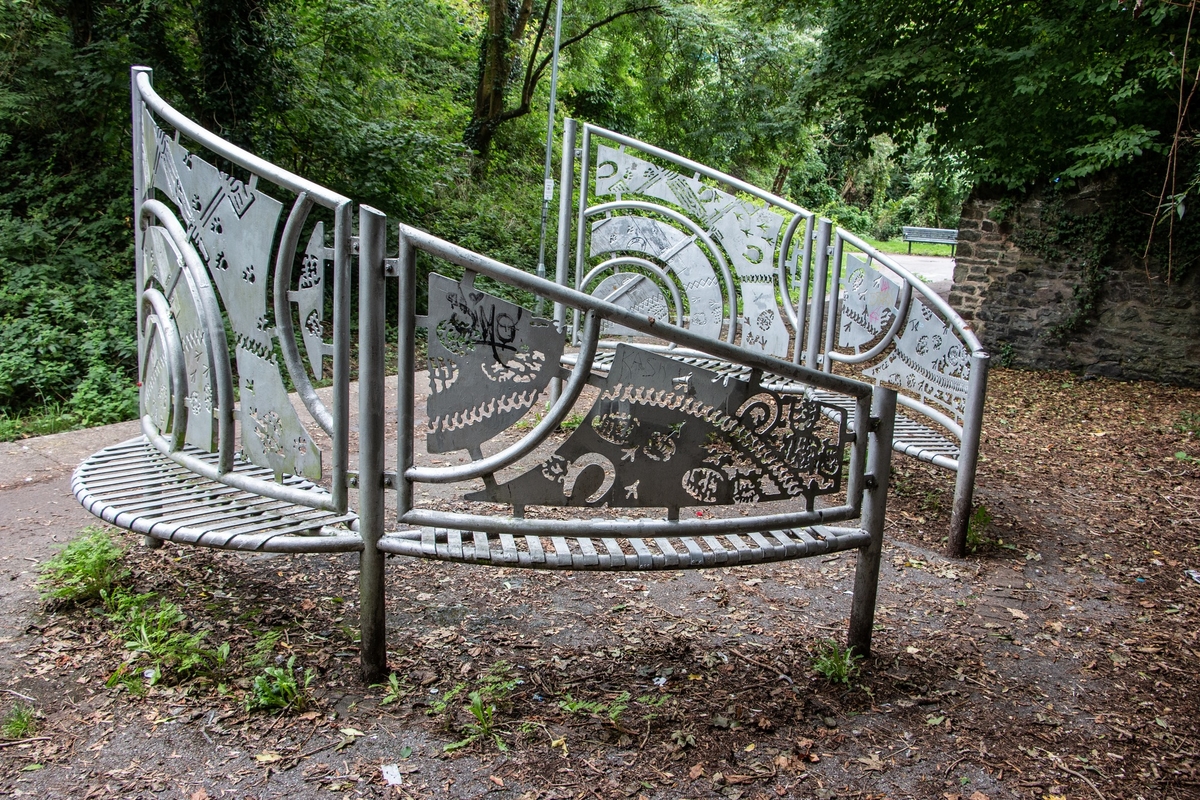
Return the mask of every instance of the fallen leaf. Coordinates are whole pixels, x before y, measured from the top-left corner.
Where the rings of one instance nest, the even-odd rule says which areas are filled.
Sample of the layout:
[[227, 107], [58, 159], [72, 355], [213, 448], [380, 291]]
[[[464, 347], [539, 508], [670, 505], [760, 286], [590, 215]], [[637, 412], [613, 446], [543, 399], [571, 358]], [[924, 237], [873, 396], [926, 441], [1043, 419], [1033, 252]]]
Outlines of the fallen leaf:
[[353, 737], [361, 737], [366, 735], [365, 733], [357, 729], [350, 727], [340, 729], [340, 731], [343, 735]]
[[493, 775], [489, 776], [489, 780], [497, 786], [500, 787], [504, 787], [504, 783], [503, 779], [497, 776]]
[[857, 758], [856, 761], [863, 765], [864, 771], [870, 771], [883, 772], [885, 767], [884, 763], [880, 758], [878, 752], [871, 755]]
[[704, 767], [702, 763], [698, 763], [690, 768], [688, 775], [690, 779], [694, 780], [704, 775]]
[[1023, 621], [1029, 619], [1028, 614], [1023, 611], [1019, 609], [1010, 608], [1005, 609], [1015, 618]]
[[273, 751], [264, 751], [264, 752], [256, 755], [254, 759], [260, 763], [272, 763], [277, 762], [283, 759], [283, 756], [277, 752]]

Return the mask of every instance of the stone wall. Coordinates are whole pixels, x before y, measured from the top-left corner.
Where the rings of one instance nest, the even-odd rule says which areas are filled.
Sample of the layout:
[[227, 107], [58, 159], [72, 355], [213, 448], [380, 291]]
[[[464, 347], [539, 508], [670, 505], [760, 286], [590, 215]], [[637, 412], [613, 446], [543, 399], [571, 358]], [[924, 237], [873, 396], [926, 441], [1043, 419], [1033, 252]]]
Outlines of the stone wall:
[[[1055, 329], [1071, 318], [1080, 304], [1079, 288], [1088, 256], [1096, 253], [1077, 232], [1090, 228], [1077, 226], [1075, 246], [1057, 247], [1064, 217], [1077, 222], [1095, 221], [1106, 206], [1107, 187], [1092, 184], [1049, 202], [1041, 192], [1016, 200], [977, 192], [968, 199], [962, 214], [951, 304], [974, 328], [996, 363], [1044, 369], [1061, 369], [1122, 379], [1145, 379], [1200, 387], [1200, 264], [1190, 265], [1183, 280], [1166, 281], [1150, 277], [1137, 258], [1117, 245], [1104, 245], [1102, 257], [1091, 260], [1107, 272], [1091, 312], [1066, 334], [1056, 335]], [[1140, 218], [1132, 224], [1146, 226]]]

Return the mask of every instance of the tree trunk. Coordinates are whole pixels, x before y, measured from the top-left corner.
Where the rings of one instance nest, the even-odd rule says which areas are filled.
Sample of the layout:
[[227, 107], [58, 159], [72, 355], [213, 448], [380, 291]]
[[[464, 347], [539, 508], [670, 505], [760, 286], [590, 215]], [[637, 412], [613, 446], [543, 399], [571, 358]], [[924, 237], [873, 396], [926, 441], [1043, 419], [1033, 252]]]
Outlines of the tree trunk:
[[488, 13], [487, 29], [481, 42], [478, 80], [471, 120], [464, 134], [464, 143], [478, 153], [479, 163], [486, 164], [492, 139], [504, 113], [506, 95], [511, 83], [520, 49], [520, 43], [525, 33], [532, 10], [532, 0], [486, 0]]

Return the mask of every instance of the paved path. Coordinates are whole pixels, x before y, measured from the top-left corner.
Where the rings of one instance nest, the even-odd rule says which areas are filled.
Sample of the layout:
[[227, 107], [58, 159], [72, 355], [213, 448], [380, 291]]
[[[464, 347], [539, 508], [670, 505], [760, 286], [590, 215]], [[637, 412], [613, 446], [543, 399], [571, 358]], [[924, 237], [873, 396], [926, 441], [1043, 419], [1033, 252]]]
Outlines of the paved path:
[[953, 276], [956, 262], [954, 258], [917, 255], [895, 254], [890, 254], [900, 265], [908, 269], [916, 275], [927, 280], [935, 293], [946, 299], [953, 285]]

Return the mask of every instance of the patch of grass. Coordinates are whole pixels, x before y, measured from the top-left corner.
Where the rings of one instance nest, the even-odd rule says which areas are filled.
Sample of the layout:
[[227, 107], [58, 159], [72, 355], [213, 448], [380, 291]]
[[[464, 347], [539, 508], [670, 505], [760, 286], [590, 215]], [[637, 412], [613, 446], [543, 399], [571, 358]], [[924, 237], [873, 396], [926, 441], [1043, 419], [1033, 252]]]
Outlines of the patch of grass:
[[228, 656], [228, 644], [213, 650], [204, 647], [205, 632], [191, 633], [186, 630], [187, 618], [178, 605], [163, 599], [154, 604], [155, 595], [151, 593], [137, 595], [119, 590], [105, 597], [110, 606], [109, 619], [117, 625], [119, 634], [124, 638], [126, 648], [147, 658], [151, 672], [151, 684], [157, 683], [164, 673], [180, 679], [211, 671], [216, 667], [223, 665]]
[[33, 707], [23, 702], [18, 702], [7, 713], [0, 724], [0, 729], [6, 738], [12, 740], [18, 740], [27, 738], [33, 735], [36, 729], [36, 713]]
[[8, 413], [0, 413], [0, 442], [7, 442], [31, 437], [42, 436], [78, 429], [84, 426], [78, 416], [64, 410], [60, 403], [46, 404], [41, 410], [11, 417]]
[[265, 710], [295, 711], [302, 710], [308, 705], [308, 689], [314, 677], [313, 671], [309, 669], [305, 670], [302, 679], [298, 680], [295, 665], [296, 656], [292, 655], [284, 666], [270, 666], [265, 668], [261, 674], [255, 677], [253, 684], [245, 699], [246, 711]]
[[854, 654], [852, 648], [844, 647], [832, 639], [826, 639], [820, 645], [812, 664], [814, 671], [833, 683], [848, 685], [859, 674], [861, 657]]
[[277, 630], [269, 630], [258, 637], [246, 658], [246, 664], [251, 668], [257, 670], [263, 669], [273, 661], [275, 649], [283, 634]]
[[41, 599], [64, 603], [81, 603], [99, 599], [128, 577], [130, 571], [119, 564], [125, 551], [113, 541], [105, 530], [96, 525], [83, 530], [82, 535], [65, 546], [42, 566], [37, 584]]
[[[909, 245], [899, 237], [887, 240], [879, 240], [868, 237], [862, 236], [863, 241], [871, 245], [882, 252], [896, 254], [908, 254]], [[949, 245], [914, 242], [912, 246], [912, 255], [951, 257], [951, 249]]]
[[536, 425], [540, 423], [544, 416], [543, 411], [532, 411], [524, 417], [516, 422], [513, 427], [519, 430], [525, 431], [533, 429]]
[[584, 415], [579, 413], [573, 413], [561, 422], [559, 427], [562, 431], [569, 432], [575, 431], [582, 423], [584, 419]]
[[993, 520], [992, 515], [985, 505], [981, 504], [973, 511], [969, 520], [966, 541], [967, 547], [970, 552], [974, 552], [989, 541], [985, 536], [985, 532]]
[[1183, 411], [1178, 422], [1173, 427], [1178, 431], [1193, 436], [1200, 436], [1200, 412], [1188, 411]]

